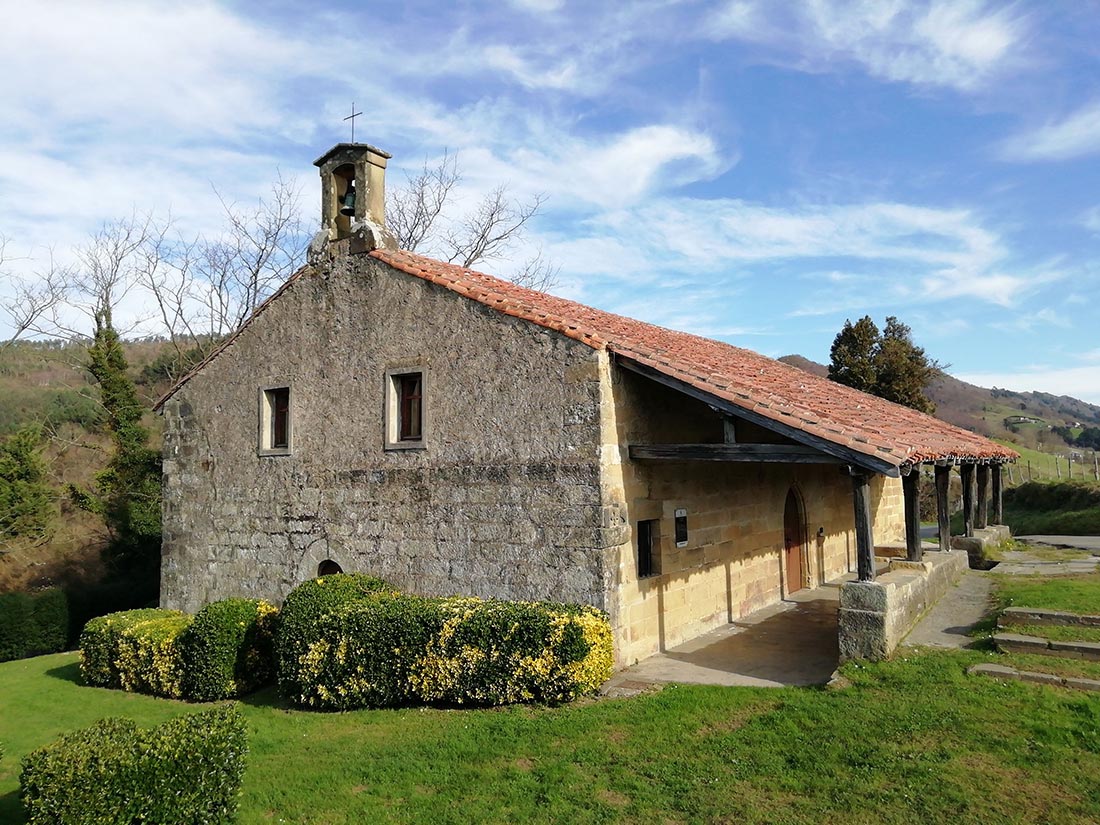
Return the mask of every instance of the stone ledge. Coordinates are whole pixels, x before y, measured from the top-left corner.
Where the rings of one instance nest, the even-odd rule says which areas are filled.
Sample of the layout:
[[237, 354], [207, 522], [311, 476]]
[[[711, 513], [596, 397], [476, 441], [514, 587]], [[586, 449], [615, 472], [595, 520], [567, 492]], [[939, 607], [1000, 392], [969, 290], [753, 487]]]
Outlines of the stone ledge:
[[997, 633], [993, 638], [998, 649], [1004, 652], [1037, 654], [1059, 657], [1100, 661], [1100, 643], [1076, 641], [1056, 641], [1038, 637], [1007, 633]]
[[1100, 626], [1100, 616], [1094, 615], [1084, 615], [1061, 611], [1024, 607], [1009, 607], [1003, 611], [998, 621], [998, 626], [1019, 625], [1081, 626]]
[[982, 663], [970, 667], [967, 671], [968, 675], [983, 675], [996, 678], [1029, 682], [1096, 692], [1100, 692], [1100, 680], [1096, 680], [1079, 677], [1062, 677], [1052, 674], [1030, 671], [1020, 671], [1010, 667], [989, 663]]

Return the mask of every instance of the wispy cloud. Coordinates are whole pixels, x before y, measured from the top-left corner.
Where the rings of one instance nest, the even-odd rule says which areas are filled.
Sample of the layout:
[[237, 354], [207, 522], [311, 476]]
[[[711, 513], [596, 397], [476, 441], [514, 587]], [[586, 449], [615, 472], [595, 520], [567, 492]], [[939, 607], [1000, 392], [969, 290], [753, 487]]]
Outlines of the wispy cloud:
[[1002, 7], [977, 0], [932, 0], [928, 2], [903, 2], [899, 0], [875, 0], [853, 3], [836, 0], [815, 0], [794, 4], [768, 2], [764, 0], [730, 0], [707, 23], [713, 37], [732, 38], [769, 47], [795, 65], [811, 71], [823, 71], [843, 60], [862, 66], [872, 77], [925, 86], [945, 86], [967, 91], [979, 88], [1016, 57], [1027, 30], [1027, 20], [1011, 7]]
[[1009, 138], [1001, 144], [999, 152], [1002, 159], [1014, 161], [1062, 161], [1093, 154], [1100, 153], [1100, 101], [1094, 101], [1059, 119], [1050, 121], [1041, 126], [1021, 132]]

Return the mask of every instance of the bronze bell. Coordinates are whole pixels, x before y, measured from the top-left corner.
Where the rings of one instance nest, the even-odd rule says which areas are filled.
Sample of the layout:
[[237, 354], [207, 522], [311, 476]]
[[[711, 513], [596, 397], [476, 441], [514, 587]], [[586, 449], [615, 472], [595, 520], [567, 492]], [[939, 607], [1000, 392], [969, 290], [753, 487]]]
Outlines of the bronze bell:
[[355, 211], [356, 195], [353, 183], [349, 181], [347, 190], [341, 200], [341, 207], [339, 211], [341, 215], [348, 216], [355, 216]]

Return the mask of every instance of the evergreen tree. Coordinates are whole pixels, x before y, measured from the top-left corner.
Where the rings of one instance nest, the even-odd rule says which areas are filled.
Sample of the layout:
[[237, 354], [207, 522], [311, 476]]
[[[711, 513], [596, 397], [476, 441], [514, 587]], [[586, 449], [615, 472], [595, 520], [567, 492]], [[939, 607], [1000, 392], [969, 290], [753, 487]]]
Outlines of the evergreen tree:
[[893, 316], [889, 316], [875, 351], [874, 360], [876, 376], [874, 394], [884, 398], [929, 414], [935, 413], [935, 406], [924, 394], [924, 390], [940, 371], [939, 364], [928, 359], [923, 348], [916, 346], [912, 340], [911, 329]]
[[942, 366], [927, 357], [925, 350], [913, 342], [910, 328], [893, 316], [888, 317], [881, 333], [868, 315], [853, 324], [848, 319], [834, 340], [830, 354], [829, 379], [929, 414], [934, 412], [935, 406], [924, 394], [925, 387], [940, 373]]
[[53, 492], [48, 483], [45, 462], [41, 454], [42, 432], [37, 426], [29, 426], [23, 428], [0, 443], [0, 537], [42, 540], [49, 538], [53, 525], [55, 512]]
[[844, 326], [833, 342], [830, 353], [829, 379], [865, 392], [873, 393], [876, 385], [876, 377], [875, 352], [880, 340], [880, 331], [869, 316], [865, 316], [853, 325], [850, 320], [846, 320]]
[[96, 488], [93, 493], [70, 488], [79, 506], [102, 516], [111, 536], [107, 550], [108, 560], [116, 569], [140, 574], [154, 574], [159, 564], [161, 536], [161, 471], [159, 454], [148, 447], [149, 435], [141, 423], [145, 408], [138, 398], [134, 384], [127, 374], [127, 364], [118, 334], [113, 327], [109, 308], [101, 308], [95, 312], [95, 336], [88, 350], [90, 371], [97, 380], [107, 424], [113, 443], [113, 453], [105, 469], [96, 475]]

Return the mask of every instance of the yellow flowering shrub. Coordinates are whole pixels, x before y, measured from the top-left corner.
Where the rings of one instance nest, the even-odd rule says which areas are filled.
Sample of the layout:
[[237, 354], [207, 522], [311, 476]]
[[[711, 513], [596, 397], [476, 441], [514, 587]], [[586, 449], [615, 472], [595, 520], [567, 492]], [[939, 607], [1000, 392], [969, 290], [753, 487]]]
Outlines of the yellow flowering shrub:
[[433, 599], [385, 592], [337, 607], [317, 621], [312, 638], [298, 658], [294, 680], [302, 689], [290, 698], [302, 705], [330, 709], [391, 706], [421, 703], [482, 706], [534, 701], [559, 704], [595, 690], [612, 674], [611, 628], [604, 613], [591, 607], [546, 603], [510, 602], [467, 598]]

